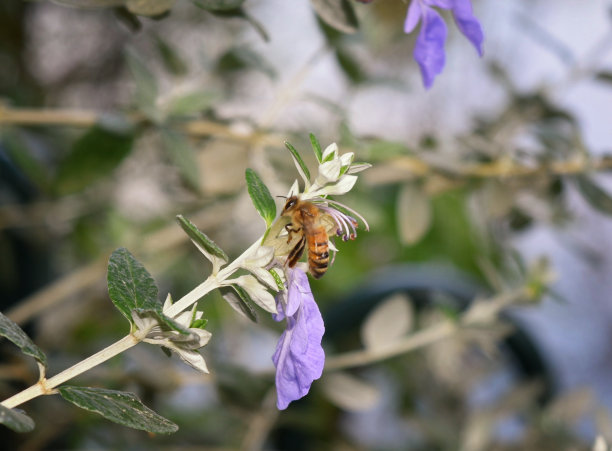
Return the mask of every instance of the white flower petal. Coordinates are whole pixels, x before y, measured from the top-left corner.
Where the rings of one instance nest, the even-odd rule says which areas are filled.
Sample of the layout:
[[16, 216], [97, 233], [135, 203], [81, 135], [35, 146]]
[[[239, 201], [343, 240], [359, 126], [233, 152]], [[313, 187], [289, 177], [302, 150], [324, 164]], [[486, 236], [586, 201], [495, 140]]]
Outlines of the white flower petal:
[[299, 187], [298, 180], [296, 179], [291, 187], [287, 196], [288, 197], [290, 197], [295, 196], [299, 194]]
[[331, 154], [334, 154], [333, 158], [336, 159], [337, 157], [338, 147], [336, 143], [331, 143], [333, 144], [328, 145], [322, 154], [322, 161], [326, 161]]
[[323, 163], [319, 166], [319, 174], [315, 180], [315, 184], [322, 186], [328, 183], [332, 183], [337, 181], [340, 175], [342, 164], [339, 159], [335, 159], [330, 161]]
[[357, 176], [344, 174], [335, 185], [329, 185], [322, 188], [317, 191], [317, 195], [321, 196], [326, 195], [341, 195], [346, 193], [352, 189], [357, 180]]
[[253, 250], [253, 252], [245, 257], [244, 264], [246, 266], [260, 268], [262, 268], [269, 264], [272, 259], [274, 255], [274, 248], [270, 246], [259, 246]]
[[328, 243], [328, 245], [329, 249], [335, 252], [338, 252], [338, 250], [335, 246], [333, 242], [330, 240]]
[[346, 153], [341, 155], [339, 159], [342, 167], [347, 166], [351, 164], [354, 158], [354, 153], [352, 152], [348, 152]]
[[253, 275], [243, 275], [233, 281], [238, 284], [247, 291], [255, 303], [265, 310], [272, 313], [277, 313], [275, 300], [272, 294], [268, 292], [264, 285], [257, 280]]
[[267, 270], [263, 268], [253, 268], [248, 270], [259, 280], [264, 283], [270, 288], [276, 291], [279, 291], [274, 276]]
[[179, 348], [175, 346], [166, 346], [171, 350], [177, 354], [183, 361], [195, 369], [200, 371], [204, 373], [209, 373], [207, 366], [203, 357], [198, 351], [192, 350], [187, 350]]
[[372, 167], [372, 165], [368, 163], [357, 163], [359, 164], [351, 165], [348, 171], [347, 170], [347, 174], [352, 174], [360, 172], [371, 167]]
[[136, 311], [132, 309], [131, 315], [135, 325], [137, 327], [139, 334], [137, 335], [143, 338], [150, 332], [153, 327], [158, 326], [158, 321], [154, 318], [150, 316], [142, 316]]

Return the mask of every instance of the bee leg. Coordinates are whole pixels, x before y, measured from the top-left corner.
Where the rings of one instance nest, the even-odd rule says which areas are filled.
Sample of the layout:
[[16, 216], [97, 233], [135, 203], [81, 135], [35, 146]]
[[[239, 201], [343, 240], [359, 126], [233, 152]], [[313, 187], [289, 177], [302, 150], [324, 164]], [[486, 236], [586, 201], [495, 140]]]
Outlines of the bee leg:
[[293, 233], [297, 233], [303, 229], [301, 228], [293, 228], [293, 224], [291, 223], [287, 224], [286, 224], [284, 228], [288, 232], [288, 236], [287, 243], [290, 243], [292, 236]]

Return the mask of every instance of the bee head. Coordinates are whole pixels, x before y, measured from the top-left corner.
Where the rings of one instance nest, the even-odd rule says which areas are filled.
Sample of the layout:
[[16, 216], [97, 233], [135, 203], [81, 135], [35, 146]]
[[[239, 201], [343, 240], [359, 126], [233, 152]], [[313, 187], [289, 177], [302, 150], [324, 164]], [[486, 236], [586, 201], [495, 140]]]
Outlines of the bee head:
[[287, 200], [283, 209], [282, 215], [294, 209], [298, 202], [298, 197], [296, 196], [292, 196], [287, 199]]

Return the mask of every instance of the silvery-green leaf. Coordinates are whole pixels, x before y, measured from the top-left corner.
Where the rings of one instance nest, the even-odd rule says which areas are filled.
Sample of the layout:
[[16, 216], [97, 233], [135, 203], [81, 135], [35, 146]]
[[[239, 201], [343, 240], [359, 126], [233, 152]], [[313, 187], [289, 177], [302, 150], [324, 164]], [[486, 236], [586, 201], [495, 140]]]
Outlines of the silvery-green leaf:
[[257, 316], [255, 311], [252, 306], [253, 302], [247, 292], [241, 287], [234, 284], [232, 286], [235, 292], [228, 288], [221, 288], [222, 296], [234, 310], [246, 318], [254, 322], [257, 322]]
[[129, 11], [137, 15], [150, 16], [158, 16], [165, 13], [170, 10], [176, 1], [177, 0], [126, 0], [126, 6]]
[[199, 7], [206, 10], [211, 11], [217, 11], [232, 10], [241, 7], [245, 0], [194, 0], [194, 4]]
[[66, 400], [83, 409], [100, 414], [105, 418], [116, 423], [129, 427], [159, 434], [175, 433], [178, 429], [177, 425], [145, 406], [134, 394], [120, 391], [98, 388], [67, 386], [58, 387], [60, 395]]
[[120, 248], [112, 253], [109, 261], [107, 278], [109, 295], [113, 303], [126, 318], [133, 324], [131, 311], [137, 309], [147, 309], [160, 311], [161, 307], [157, 299], [158, 293], [158, 289], [153, 278], [140, 262], [125, 248]]
[[223, 250], [217, 246], [217, 244], [201, 231], [192, 223], [181, 215], [176, 215], [177, 220], [185, 232], [198, 248], [206, 254], [207, 253], [226, 262], [230, 259]]
[[399, 235], [402, 242], [407, 245], [413, 244], [419, 241], [425, 234], [428, 230], [431, 224], [431, 207], [429, 198], [419, 186], [412, 184], [406, 184], [400, 190], [397, 202], [397, 216]]
[[601, 188], [599, 185], [586, 175], [576, 175], [574, 179], [581, 194], [584, 198], [592, 207], [605, 214], [612, 215], [612, 196]]
[[0, 335], [6, 338], [19, 347], [23, 353], [34, 358], [44, 366], [47, 366], [46, 356], [38, 346], [36, 346], [23, 330], [15, 323], [3, 314], [0, 312]]
[[361, 327], [361, 338], [363, 343], [366, 348], [375, 349], [383, 348], [396, 341], [407, 334], [411, 330], [413, 323], [413, 315], [412, 304], [407, 295], [400, 293], [396, 293], [385, 300], [374, 309], [367, 317]]
[[173, 116], [185, 116], [200, 113], [208, 108], [218, 99], [218, 95], [214, 93], [206, 91], [196, 91], [175, 98], [170, 101], [168, 107], [168, 113]]
[[289, 142], [285, 141], [285, 146], [290, 152], [294, 160], [294, 162], [298, 171], [306, 183], [309, 183], [310, 179], [310, 173], [306, 165], [298, 152]]
[[17, 409], [10, 409], [0, 404], [0, 423], [12, 430], [19, 433], [23, 433], [30, 432], [34, 429], [35, 425], [34, 421], [24, 413]]
[[102, 8], [109, 7], [120, 6], [125, 4], [126, 0], [52, 0], [52, 2], [60, 5], [73, 7], [84, 8]]
[[274, 220], [276, 216], [276, 205], [267, 187], [254, 170], [247, 168], [245, 174], [248, 192], [250, 196], [255, 208], [265, 221], [267, 229]]
[[321, 382], [322, 388], [327, 397], [335, 404], [342, 409], [349, 411], [363, 411], [372, 408], [380, 399], [380, 392], [377, 388], [370, 384], [353, 376], [343, 372], [335, 372], [324, 376]]
[[186, 74], [188, 70], [188, 67], [184, 60], [180, 55], [177, 49], [173, 47], [170, 43], [158, 35], [155, 35], [156, 48], [160, 56], [166, 70], [173, 75], [181, 76]]
[[326, 24], [339, 31], [345, 33], [355, 33], [358, 28], [358, 22], [357, 17], [349, 0], [311, 0], [311, 3], [316, 13]]
[[93, 182], [110, 174], [123, 160], [131, 151], [135, 139], [130, 129], [124, 129], [125, 133], [106, 129], [100, 125], [94, 125], [75, 141], [66, 157], [62, 160], [58, 169], [55, 183], [57, 191], [61, 194], [68, 194], [82, 190]]
[[310, 139], [313, 150], [317, 159], [318, 163], [322, 163], [322, 150], [319, 142], [315, 136], [315, 135], [311, 133], [310, 135]]
[[183, 179], [189, 187], [196, 191], [200, 189], [200, 181], [198, 167], [195, 155], [195, 151], [184, 134], [165, 128], [161, 130], [162, 140], [166, 151], [171, 161], [178, 169]]
[[179, 332], [180, 334], [187, 335], [191, 332], [176, 321], [169, 317], [163, 314], [161, 307], [158, 303], [159, 308], [152, 309], [148, 308], [136, 308], [132, 311], [142, 318], [148, 317], [154, 320], [158, 324], [165, 330], [173, 330]]
[[152, 120], [157, 121], [158, 115], [156, 105], [156, 101], [158, 94], [158, 87], [157, 82], [152, 72], [140, 57], [131, 49], [126, 52], [126, 60], [134, 81], [136, 85], [135, 102], [139, 109]]

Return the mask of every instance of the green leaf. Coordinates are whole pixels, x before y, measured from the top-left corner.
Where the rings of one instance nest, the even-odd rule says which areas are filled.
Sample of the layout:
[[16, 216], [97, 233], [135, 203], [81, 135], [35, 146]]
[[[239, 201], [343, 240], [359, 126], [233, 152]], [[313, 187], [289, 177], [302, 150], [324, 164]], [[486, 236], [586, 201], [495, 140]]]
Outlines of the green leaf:
[[[137, 313], [139, 317], [143, 318], [148, 317], [153, 318], [161, 326], [163, 330], [173, 330], [178, 332], [184, 335], [190, 334], [189, 330], [185, 328], [177, 322], [169, 317], [163, 314], [162, 306], [157, 303], [157, 307], [152, 309], [148, 308], [136, 308], [133, 310]], [[165, 325], [167, 327], [162, 327]]]
[[177, 0], [126, 0], [126, 6], [129, 11], [135, 14], [139, 15], [152, 17], [162, 15], [170, 10], [176, 1]]
[[247, 168], [245, 174], [248, 192], [255, 207], [258, 212], [266, 222], [266, 227], [269, 228], [276, 216], [276, 205], [267, 187], [254, 170]]
[[19, 347], [23, 353], [34, 358], [44, 366], [47, 366], [46, 356], [38, 346], [36, 346], [23, 330], [15, 323], [3, 314], [0, 311], [0, 335], [6, 338]]
[[285, 145], [287, 149], [291, 152], [294, 161], [298, 167], [298, 170], [301, 170], [302, 175], [308, 180], [310, 180], [310, 173], [307, 166], [302, 159], [298, 152], [289, 142], [285, 141]]
[[197, 6], [208, 11], [224, 11], [236, 9], [242, 6], [245, 0], [195, 0], [194, 3]]
[[97, 388], [69, 386], [63, 386], [58, 388], [60, 395], [66, 400], [81, 408], [101, 415], [105, 418], [121, 425], [158, 434], [167, 434], [175, 432], [179, 429], [177, 425], [145, 406], [134, 394], [120, 391]]
[[223, 297], [234, 310], [240, 314], [253, 322], [257, 322], [257, 317], [255, 309], [253, 307], [254, 302], [246, 291], [238, 285], [232, 283], [231, 287], [235, 290], [234, 291], [225, 287], [220, 289]]
[[93, 182], [111, 173], [131, 151], [134, 137], [131, 133], [125, 134], [108, 130], [97, 124], [91, 128], [80, 138], [76, 141], [69, 153], [60, 164], [56, 181], [56, 189], [61, 194], [67, 194], [82, 190]]
[[140, 57], [131, 49], [126, 52], [126, 61], [134, 79], [136, 85], [135, 102], [137, 106], [150, 120], [157, 121], [158, 115], [156, 105], [156, 101], [158, 94], [158, 87], [157, 82], [152, 72]]
[[273, 269], [268, 270], [272, 276], [273, 276], [279, 292], [285, 290], [285, 286], [280, 276], [274, 267]]
[[585, 175], [576, 175], [574, 179], [581, 194], [590, 205], [601, 212], [608, 215], [612, 215], [612, 197], [592, 180]]
[[206, 91], [197, 91], [174, 98], [170, 101], [168, 109], [169, 114], [173, 116], [187, 116], [202, 112], [212, 106], [214, 102], [219, 98], [219, 95], [215, 93]]
[[198, 191], [200, 187], [199, 174], [195, 153], [186, 136], [173, 130], [166, 129], [162, 129], [161, 134], [164, 147], [171, 161], [178, 169], [182, 178], [189, 187], [194, 191]]
[[157, 299], [158, 293], [158, 289], [153, 278], [140, 262], [125, 248], [119, 248], [112, 253], [109, 261], [107, 278], [109, 295], [113, 303], [126, 318], [133, 324], [133, 320], [131, 314], [132, 310], [138, 309], [151, 310], [161, 312], [161, 306]]
[[312, 147], [318, 162], [322, 164], [322, 152], [320, 144], [314, 134], [310, 133], [310, 139]]
[[260, 36], [266, 42], [270, 40], [269, 36], [266, 30], [260, 22], [252, 16], [245, 11], [242, 7], [232, 9], [224, 10], [209, 11], [213, 14], [218, 17], [225, 18], [237, 18], [242, 19], [248, 22], [255, 30]]
[[227, 262], [229, 259], [223, 250], [212, 240], [187, 219], [181, 215], [177, 215], [176, 217], [180, 225], [196, 246], [210, 254], [211, 254]]
[[368, 77], [363, 68], [363, 66], [352, 54], [345, 50], [341, 48], [336, 48], [335, 55], [340, 67], [346, 75], [350, 80], [352, 82], [356, 84], [362, 83], [367, 80]]
[[355, 33], [358, 28], [358, 24], [357, 17], [349, 0], [311, 0], [311, 4], [319, 17], [327, 24], [337, 30], [344, 33]]
[[156, 48], [167, 71], [174, 75], [183, 75], [187, 73], [188, 69], [187, 65], [176, 49], [158, 35], [155, 35], [155, 40]]
[[595, 80], [606, 83], [611, 84], [612, 84], [612, 71], [600, 71], [595, 74]]
[[217, 64], [217, 69], [221, 72], [226, 72], [250, 69], [259, 71], [265, 74], [273, 80], [276, 76], [276, 72], [273, 66], [259, 54], [255, 52], [251, 49], [245, 46], [233, 47], [221, 56]]
[[10, 409], [0, 404], [0, 423], [14, 431], [20, 433], [30, 432], [34, 429], [35, 425], [34, 421], [29, 417], [17, 409]]

